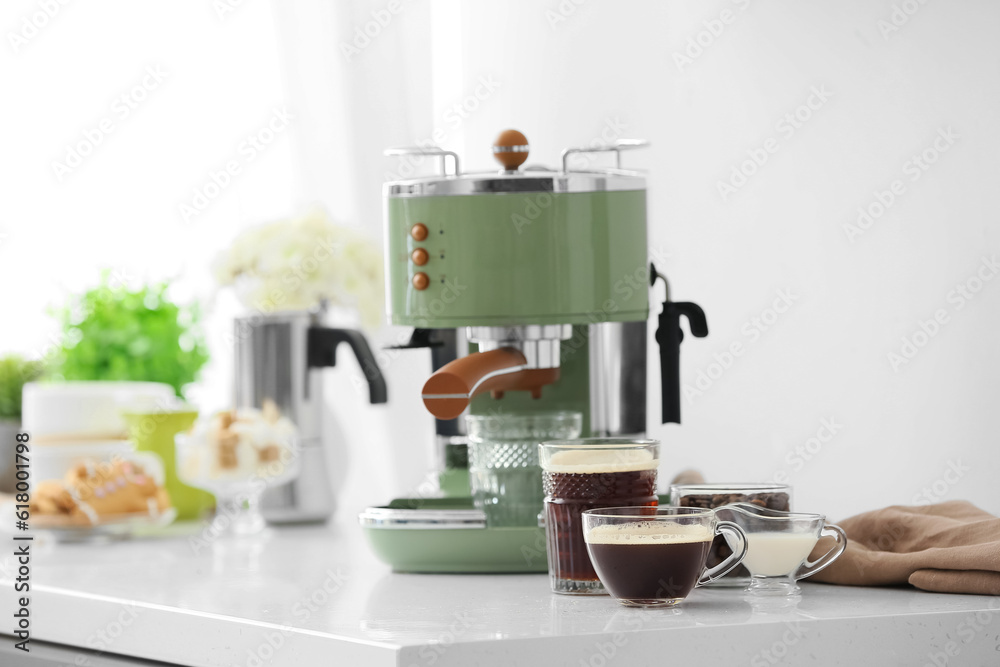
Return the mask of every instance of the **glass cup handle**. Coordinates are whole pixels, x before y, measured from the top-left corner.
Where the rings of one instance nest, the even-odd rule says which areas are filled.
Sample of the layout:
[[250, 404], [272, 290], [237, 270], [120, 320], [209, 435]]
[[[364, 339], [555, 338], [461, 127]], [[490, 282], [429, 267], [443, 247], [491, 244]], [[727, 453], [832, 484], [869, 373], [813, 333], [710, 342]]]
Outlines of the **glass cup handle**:
[[716, 536], [728, 532], [737, 542], [735, 549], [728, 535], [726, 540], [733, 552], [730, 556], [721, 563], [705, 571], [696, 586], [702, 586], [712, 582], [719, 578], [728, 574], [741, 563], [747, 552], [747, 543], [746, 534], [740, 526], [732, 522], [726, 521], [719, 521], [716, 528]]
[[822, 556], [814, 561], [810, 561], [806, 560], [798, 569], [792, 577], [796, 580], [806, 578], [824, 569], [840, 556], [847, 546], [847, 537], [843, 530], [838, 526], [833, 524], [829, 524], [822, 529], [820, 537], [828, 536], [835, 538], [836, 542], [832, 548]]

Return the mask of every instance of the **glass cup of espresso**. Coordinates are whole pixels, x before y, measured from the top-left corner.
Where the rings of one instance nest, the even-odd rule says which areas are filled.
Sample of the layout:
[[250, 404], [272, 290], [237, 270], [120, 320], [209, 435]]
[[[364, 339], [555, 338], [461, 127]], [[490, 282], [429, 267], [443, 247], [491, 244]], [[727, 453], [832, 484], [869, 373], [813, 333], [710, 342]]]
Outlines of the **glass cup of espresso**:
[[[584, 537], [590, 557], [601, 580], [609, 593], [625, 606], [640, 607], [673, 607], [686, 598], [695, 587], [706, 585], [736, 568], [747, 554], [747, 540], [744, 531], [735, 523], [718, 520], [714, 510], [699, 508], [641, 506], [598, 509], [583, 512]], [[722, 562], [706, 570], [706, 559], [716, 535], [724, 535], [734, 551]]]
[[539, 445], [539, 460], [542, 470], [547, 549], [551, 587], [555, 593], [575, 595], [598, 595], [607, 593], [591, 562], [584, 539], [582, 515], [587, 510], [628, 505], [653, 507], [657, 505], [656, 485], [659, 460], [659, 442], [655, 440], [641, 440], [620, 438], [587, 438], [583, 439], [544, 442]]

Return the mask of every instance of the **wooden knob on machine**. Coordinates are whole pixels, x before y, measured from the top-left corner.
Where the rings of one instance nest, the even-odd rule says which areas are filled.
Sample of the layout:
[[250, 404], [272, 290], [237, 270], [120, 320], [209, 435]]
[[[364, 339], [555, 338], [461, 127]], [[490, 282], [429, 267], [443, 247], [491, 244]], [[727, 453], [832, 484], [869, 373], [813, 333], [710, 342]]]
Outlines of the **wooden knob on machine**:
[[411, 227], [410, 234], [413, 239], [419, 242], [427, 239], [429, 232], [427, 227], [425, 224], [418, 222]]
[[429, 254], [427, 250], [423, 248], [415, 248], [411, 254], [411, 260], [416, 266], [425, 266], [429, 260]]
[[524, 134], [514, 129], [508, 129], [500, 133], [494, 142], [493, 149], [494, 158], [508, 171], [514, 171], [527, 160], [529, 152], [529, 146], [528, 141]]

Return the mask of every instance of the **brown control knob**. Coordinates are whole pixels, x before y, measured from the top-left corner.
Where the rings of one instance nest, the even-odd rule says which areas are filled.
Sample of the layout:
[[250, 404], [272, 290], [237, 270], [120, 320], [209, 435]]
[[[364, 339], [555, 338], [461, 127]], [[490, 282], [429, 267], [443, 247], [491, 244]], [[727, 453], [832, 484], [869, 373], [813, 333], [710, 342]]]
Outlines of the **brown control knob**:
[[412, 278], [412, 284], [416, 290], [426, 290], [430, 283], [430, 280], [427, 274], [423, 272], [419, 272], [414, 274]]
[[410, 230], [410, 234], [413, 239], [417, 241], [422, 241], [426, 240], [429, 234], [427, 226], [422, 223], [415, 223]]
[[493, 149], [494, 158], [508, 171], [514, 171], [527, 160], [529, 152], [529, 146], [528, 141], [524, 134], [517, 130], [509, 129], [500, 133], [494, 142]]
[[423, 248], [417, 248], [411, 252], [411, 258], [414, 264], [418, 266], [423, 266], [428, 262], [429, 258], [429, 254], [427, 250]]

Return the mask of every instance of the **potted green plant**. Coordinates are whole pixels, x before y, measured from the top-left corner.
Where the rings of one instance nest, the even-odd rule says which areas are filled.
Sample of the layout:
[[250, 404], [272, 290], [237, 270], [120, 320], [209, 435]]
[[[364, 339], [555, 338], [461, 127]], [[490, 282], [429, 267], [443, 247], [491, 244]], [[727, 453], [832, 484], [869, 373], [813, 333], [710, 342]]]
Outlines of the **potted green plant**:
[[[169, 284], [164, 282], [131, 288], [110, 283], [106, 273], [100, 285], [72, 299], [66, 307], [56, 313], [62, 326], [63, 335], [54, 374], [68, 381], [144, 381], [165, 383], [173, 387], [177, 396], [183, 398], [185, 387], [196, 380], [199, 372], [208, 359], [207, 348], [199, 325], [200, 313], [197, 305], [179, 306], [168, 297]], [[212, 494], [184, 485], [176, 476], [174, 457], [174, 434], [192, 425], [198, 411], [189, 406], [180, 404], [135, 411], [129, 410], [123, 415], [137, 449], [157, 453], [164, 465], [164, 482], [180, 519], [196, 518], [215, 502]]]
[[198, 322], [201, 315], [196, 305], [180, 307], [168, 298], [168, 282], [144, 285], [134, 289], [110, 284], [106, 273], [100, 285], [72, 299], [65, 308], [57, 312], [63, 331], [55, 373], [66, 380], [153, 381], [171, 385], [179, 397], [183, 395], [183, 388], [197, 378], [198, 373], [209, 357]]
[[43, 364], [39, 361], [27, 360], [18, 355], [12, 354], [0, 358], [0, 492], [11, 493], [14, 488], [14, 449], [15, 437], [21, 427], [22, 385], [40, 378], [43, 371]]

